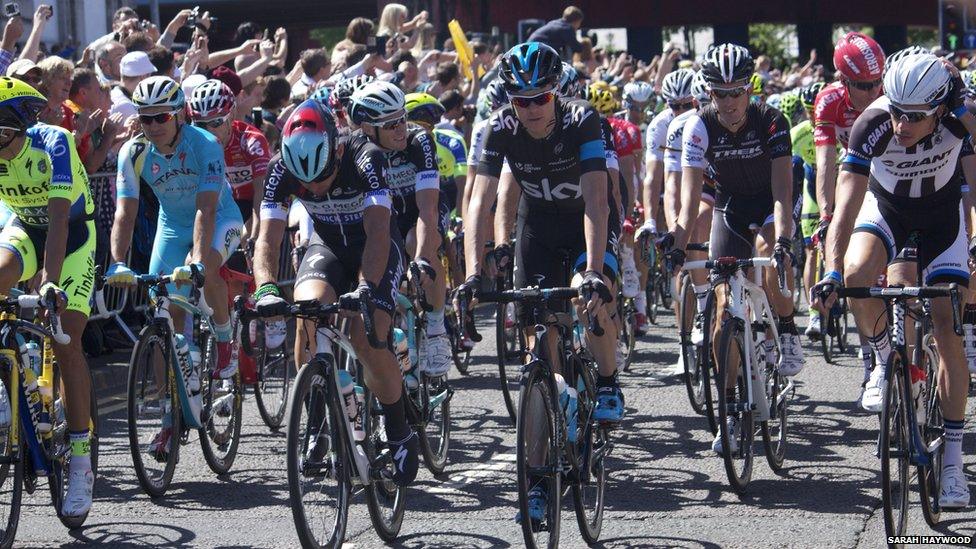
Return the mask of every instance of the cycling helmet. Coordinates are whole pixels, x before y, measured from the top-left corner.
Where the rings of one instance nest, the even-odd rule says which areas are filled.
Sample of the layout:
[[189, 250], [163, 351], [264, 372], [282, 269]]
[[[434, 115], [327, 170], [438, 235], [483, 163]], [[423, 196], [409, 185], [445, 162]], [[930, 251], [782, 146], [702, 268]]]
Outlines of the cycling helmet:
[[549, 90], [558, 85], [562, 72], [562, 63], [557, 52], [549, 46], [539, 42], [527, 42], [516, 45], [502, 57], [500, 75], [506, 86], [506, 90], [511, 94], [530, 94]]
[[138, 111], [144, 108], [165, 106], [175, 110], [183, 108], [185, 103], [185, 97], [181, 87], [174, 79], [164, 76], [152, 76], [141, 81], [132, 94], [131, 99]]
[[327, 86], [320, 86], [314, 90], [308, 95], [308, 99], [312, 99], [316, 100], [320, 102], [326, 106], [330, 106], [330, 100], [332, 92], [331, 88]]
[[679, 69], [669, 73], [664, 77], [661, 89], [661, 95], [666, 102], [670, 103], [682, 100], [692, 96], [692, 83], [694, 79], [695, 72], [690, 69]]
[[902, 57], [891, 64], [884, 77], [884, 93], [892, 104], [905, 106], [926, 105], [930, 108], [936, 107], [948, 98], [952, 83], [953, 76], [943, 63], [941, 59], [931, 54], [917, 54]]
[[780, 94], [780, 103], [778, 108], [791, 123], [797, 119], [802, 111], [799, 94], [799, 90], [794, 90], [786, 93]]
[[47, 104], [46, 98], [30, 85], [16, 78], [0, 77], [0, 128], [7, 128], [15, 130], [19, 133], [36, 124], [38, 114]]
[[348, 109], [349, 105], [349, 100], [355, 91], [361, 87], [372, 82], [375, 77], [365, 74], [341, 80], [335, 87], [330, 96], [330, 105], [335, 111]]
[[228, 115], [234, 107], [236, 102], [234, 94], [228, 86], [219, 80], [210, 79], [195, 87], [188, 102], [189, 113], [192, 118], [198, 120], [209, 119]]
[[383, 81], [374, 81], [356, 90], [350, 99], [347, 111], [354, 124], [375, 124], [391, 120], [405, 114], [405, 98], [401, 89], [392, 83]]
[[881, 79], [885, 65], [885, 55], [879, 44], [873, 39], [863, 34], [855, 32], [848, 32], [835, 46], [833, 61], [835, 69], [843, 75], [847, 80], [858, 81], [872, 81]]
[[425, 93], [412, 93], [405, 96], [405, 106], [408, 120], [422, 123], [432, 126], [439, 122], [441, 118], [446, 111], [442, 104], [432, 95]]
[[816, 97], [825, 86], [825, 82], [816, 82], [800, 89], [800, 93], [799, 97], [804, 109], [812, 111], [815, 105]]
[[909, 46], [909, 47], [896, 51], [886, 58], [885, 63], [885, 73], [895, 61], [909, 55], [925, 54], [930, 53], [927, 49], [919, 46]]
[[767, 97], [766, 103], [777, 110], [781, 110], [782, 94], [775, 93], [777, 94], [772, 94]]
[[611, 114], [617, 109], [617, 102], [612, 93], [607, 89], [591, 85], [588, 89], [587, 97], [586, 98], [591, 104], [601, 115]]
[[558, 88], [559, 96], [567, 98], [578, 96], [581, 85], [581, 79], [577, 70], [569, 63], [563, 62], [561, 75]]
[[330, 110], [316, 100], [308, 99], [297, 106], [284, 123], [281, 144], [281, 158], [289, 172], [301, 181], [308, 183], [315, 181], [332, 172], [336, 162], [336, 140], [338, 134], [333, 116]]
[[765, 92], [766, 80], [763, 76], [758, 73], [753, 73], [750, 78], [751, 90], [751, 95], [763, 95]]
[[479, 97], [480, 98], [479, 113], [482, 118], [486, 118], [495, 110], [505, 105], [509, 102], [508, 95], [503, 84], [505, 83], [497, 79], [490, 82], [484, 89]]
[[701, 70], [700, 70], [695, 73], [691, 88], [692, 96], [699, 101], [699, 104], [707, 104], [711, 100], [709, 87]]
[[635, 81], [624, 86], [623, 91], [623, 102], [625, 107], [629, 108], [635, 104], [645, 104], [650, 102], [654, 97], [654, 93], [653, 86], [645, 82], [639, 81]]
[[754, 72], [754, 61], [746, 48], [734, 44], [726, 43], [714, 47], [706, 52], [701, 65], [701, 71], [705, 80], [710, 84], [726, 84], [748, 80]]

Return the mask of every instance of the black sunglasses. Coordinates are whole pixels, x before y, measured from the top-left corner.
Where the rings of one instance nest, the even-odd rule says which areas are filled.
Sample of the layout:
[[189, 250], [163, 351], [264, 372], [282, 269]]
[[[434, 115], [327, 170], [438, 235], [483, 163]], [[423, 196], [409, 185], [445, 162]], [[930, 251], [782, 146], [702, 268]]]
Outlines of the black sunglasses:
[[748, 87], [740, 87], [742, 88], [728, 89], [712, 88], [711, 92], [717, 99], [734, 98], [738, 98], [744, 95], [748, 92]]
[[693, 101], [688, 101], [681, 103], [669, 103], [668, 105], [672, 111], [683, 111], [688, 109], [693, 108], [694, 104]]
[[852, 81], [848, 80], [847, 84], [859, 90], [866, 91], [870, 91], [876, 88], [882, 84], [882, 79], [878, 79], [876, 80], [868, 81], [864, 82], [856, 81]]
[[907, 111], [889, 103], [889, 111], [891, 115], [895, 117], [895, 119], [902, 120], [912, 123], [917, 123], [923, 121], [929, 116], [935, 113], [938, 107], [927, 111]]
[[207, 129], [212, 129], [217, 128], [223, 125], [226, 121], [228, 117], [220, 117], [212, 119], [206, 120], [201, 120], [193, 121], [193, 125], [199, 127]]
[[164, 124], [176, 117], [176, 112], [165, 112], [154, 115], [139, 115], [140, 122], [144, 124], [149, 124], [153, 122], [160, 124]]

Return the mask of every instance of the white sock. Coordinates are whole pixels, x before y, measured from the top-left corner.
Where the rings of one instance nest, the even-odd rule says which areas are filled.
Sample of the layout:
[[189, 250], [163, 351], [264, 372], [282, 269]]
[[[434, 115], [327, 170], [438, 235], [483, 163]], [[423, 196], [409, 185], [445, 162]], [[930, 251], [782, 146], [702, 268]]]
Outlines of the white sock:
[[962, 444], [964, 428], [964, 420], [954, 421], [945, 418], [944, 422], [945, 432], [945, 447], [943, 455], [943, 468], [953, 465], [962, 468]]
[[446, 328], [444, 322], [444, 309], [443, 307], [437, 310], [428, 312], [426, 319], [427, 320], [426, 331], [428, 337], [432, 337], [442, 335], [446, 333]]
[[697, 303], [697, 312], [703, 312], [705, 308], [707, 300], [708, 295], [708, 291], [710, 288], [710, 284], [703, 284], [699, 285], [695, 284], [697, 285], [693, 285], [693, 290], [695, 294]]

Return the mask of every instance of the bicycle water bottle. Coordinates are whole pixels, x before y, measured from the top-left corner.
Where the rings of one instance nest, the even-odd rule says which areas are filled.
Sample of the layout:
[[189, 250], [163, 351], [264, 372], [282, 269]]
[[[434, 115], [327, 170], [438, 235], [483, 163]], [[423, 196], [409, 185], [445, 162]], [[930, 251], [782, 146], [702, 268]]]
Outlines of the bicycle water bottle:
[[927, 376], [926, 372], [913, 362], [910, 366], [911, 383], [912, 395], [915, 402], [916, 414], [916, 420], [919, 425], [923, 425], [926, 421], [925, 412], [925, 403], [927, 399], [927, 394], [925, 383]]
[[567, 440], [571, 443], [576, 443], [577, 419], [577, 404], [578, 394], [576, 389], [568, 386], [563, 377], [559, 374], [554, 374], [557, 382], [557, 389], [559, 393], [559, 401], [565, 415], [567, 435]]
[[415, 390], [419, 385], [419, 381], [414, 372], [413, 361], [406, 331], [399, 328], [394, 328], [394, 351], [400, 365], [400, 369], [409, 390]]
[[[23, 369], [26, 402], [32, 421], [39, 431], [42, 423], [41, 416], [44, 407], [38, 385], [38, 376], [34, 369], [30, 364], [30, 360], [26, 346], [21, 348], [21, 359], [25, 367]], [[47, 430], [50, 431], [50, 421], [48, 418], [48, 426]]]
[[757, 336], [755, 356], [752, 365], [750, 379], [754, 402], [759, 421], [767, 421], [770, 417], [769, 403], [766, 392], [766, 384], [765, 371], [767, 359], [767, 341], [764, 333], [759, 333]]
[[195, 388], [190, 385], [193, 375], [193, 361], [191, 357], [188, 342], [183, 334], [175, 334], [176, 346], [177, 362], [182, 375], [183, 380], [188, 393], [195, 394], [199, 391], [199, 379]]
[[347, 371], [343, 370], [338, 370], [338, 379], [347, 416], [349, 420], [353, 425], [353, 432], [354, 438], [357, 442], [365, 439], [365, 432], [363, 428], [363, 422], [360, 418], [360, 405], [356, 394], [363, 390], [357, 387], [354, 382], [352, 375]]

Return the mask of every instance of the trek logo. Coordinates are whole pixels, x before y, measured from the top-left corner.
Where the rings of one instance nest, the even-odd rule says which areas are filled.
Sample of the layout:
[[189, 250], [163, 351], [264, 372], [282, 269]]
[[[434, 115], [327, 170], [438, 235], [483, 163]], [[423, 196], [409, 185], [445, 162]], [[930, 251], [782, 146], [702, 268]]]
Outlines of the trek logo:
[[39, 186], [26, 186], [19, 182], [16, 186], [0, 187], [0, 194], [7, 196], [31, 196], [44, 194], [48, 192], [48, 185], [46, 184]]
[[942, 161], [953, 152], [951, 149], [940, 154], [936, 154], [935, 156], [895, 163], [894, 161], [888, 160], [884, 160], [882, 163], [886, 166], [901, 169], [914, 168], [931, 164]]
[[714, 154], [716, 161], [725, 159], [742, 158], [753, 158], [762, 154], [762, 145], [757, 145], [750, 148], [714, 151]]
[[526, 194], [534, 198], [541, 199], [546, 201], [567, 200], [576, 199], [582, 197], [581, 187], [579, 183], [567, 182], [561, 183], [552, 188], [548, 178], [544, 178], [538, 183], [523, 181], [521, 185]]

